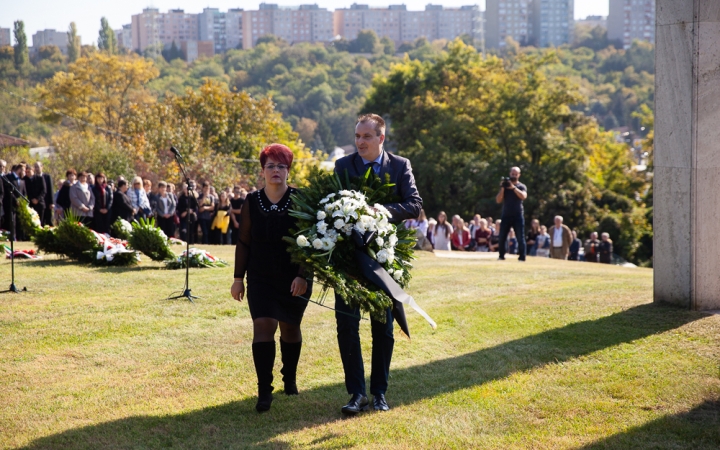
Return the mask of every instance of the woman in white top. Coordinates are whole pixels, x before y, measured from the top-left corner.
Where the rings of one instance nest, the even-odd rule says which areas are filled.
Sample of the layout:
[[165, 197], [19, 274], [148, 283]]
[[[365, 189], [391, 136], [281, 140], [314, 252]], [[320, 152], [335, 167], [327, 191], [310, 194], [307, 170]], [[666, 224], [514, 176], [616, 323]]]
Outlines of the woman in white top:
[[550, 237], [547, 231], [547, 227], [543, 225], [540, 228], [540, 234], [536, 237], [537, 246], [536, 257], [549, 257], [550, 251]]
[[435, 250], [442, 250], [451, 251], [451, 237], [453, 232], [453, 228], [447, 221], [447, 215], [441, 211], [438, 216], [437, 224], [434, 231], [434, 245]]

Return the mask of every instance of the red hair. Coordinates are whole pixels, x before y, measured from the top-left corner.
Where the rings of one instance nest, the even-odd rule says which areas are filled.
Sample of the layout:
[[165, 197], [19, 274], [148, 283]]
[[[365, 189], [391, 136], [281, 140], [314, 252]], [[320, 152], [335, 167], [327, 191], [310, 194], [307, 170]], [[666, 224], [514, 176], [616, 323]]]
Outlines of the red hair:
[[261, 165], [263, 169], [269, 157], [270, 158], [276, 161], [280, 164], [284, 164], [290, 167], [292, 163], [293, 159], [293, 153], [287, 146], [280, 144], [275, 143], [268, 146], [264, 148], [260, 154], [260, 159]]

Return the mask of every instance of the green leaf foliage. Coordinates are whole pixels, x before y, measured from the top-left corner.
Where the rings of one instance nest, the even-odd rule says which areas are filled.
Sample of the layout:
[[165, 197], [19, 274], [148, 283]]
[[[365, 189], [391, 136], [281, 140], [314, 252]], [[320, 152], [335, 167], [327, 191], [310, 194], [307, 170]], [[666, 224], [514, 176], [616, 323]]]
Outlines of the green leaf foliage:
[[175, 258], [175, 255], [168, 242], [168, 238], [156, 224], [154, 218], [145, 219], [144, 217], [132, 223], [133, 230], [128, 240], [131, 248], [140, 251], [154, 261], [163, 261]]

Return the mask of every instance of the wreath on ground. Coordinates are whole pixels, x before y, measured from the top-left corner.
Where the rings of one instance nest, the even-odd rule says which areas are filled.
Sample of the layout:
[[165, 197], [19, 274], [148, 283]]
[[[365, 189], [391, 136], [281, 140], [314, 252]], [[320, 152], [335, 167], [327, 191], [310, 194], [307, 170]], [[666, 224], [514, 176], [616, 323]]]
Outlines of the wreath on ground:
[[155, 218], [141, 218], [132, 223], [132, 231], [128, 239], [129, 244], [132, 248], [141, 252], [154, 261], [165, 261], [176, 257], [170, 246], [168, 238], [162, 230], [156, 226]]

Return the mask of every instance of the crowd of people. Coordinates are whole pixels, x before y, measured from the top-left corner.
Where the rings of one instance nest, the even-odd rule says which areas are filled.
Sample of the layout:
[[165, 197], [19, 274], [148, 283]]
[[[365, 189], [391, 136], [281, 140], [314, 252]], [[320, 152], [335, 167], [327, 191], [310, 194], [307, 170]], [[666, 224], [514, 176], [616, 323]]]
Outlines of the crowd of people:
[[[453, 216], [451, 222], [448, 222], [446, 212], [440, 212], [437, 218], [427, 218], [423, 210], [419, 218], [404, 222], [406, 227], [418, 230], [420, 236], [424, 237], [429, 248], [450, 251], [499, 252], [502, 219], [484, 218], [477, 214], [467, 222], [458, 215]], [[536, 219], [531, 220], [531, 227], [525, 236], [527, 255], [541, 257], [612, 264], [613, 245], [608, 233], [602, 233], [599, 240], [597, 232], [592, 232], [584, 243], [579, 239], [575, 230], [571, 230], [564, 224], [562, 216], [556, 216], [554, 225], [549, 230]], [[518, 254], [518, 240], [514, 230], [509, 229], [505, 249], [507, 254]]]
[[0, 159], [0, 169], [5, 179], [0, 187], [2, 225], [5, 230], [15, 230], [14, 240], [25, 240], [23, 233], [17, 222], [17, 215], [12, 213], [17, 206], [17, 194], [21, 194], [28, 199], [30, 207], [37, 212], [42, 225], [56, 225], [69, 210], [83, 223], [99, 233], [110, 233], [110, 227], [119, 218], [129, 222], [144, 218], [155, 218], [157, 224], [168, 237], [175, 237], [195, 243], [226, 245], [234, 244], [237, 233], [241, 208], [248, 192], [240, 186], [226, 187], [219, 191], [207, 181], [203, 182], [199, 191], [195, 180], [190, 180], [190, 185], [183, 183], [177, 190], [175, 184], [162, 181], [155, 183], [137, 176], [128, 182], [123, 176], [114, 181], [101, 172], [93, 174], [88, 171], [67, 170], [65, 179], [61, 179], [54, 185], [50, 175], [44, 172], [41, 161], [31, 165], [20, 163], [12, 166], [6, 173], [7, 163]]

